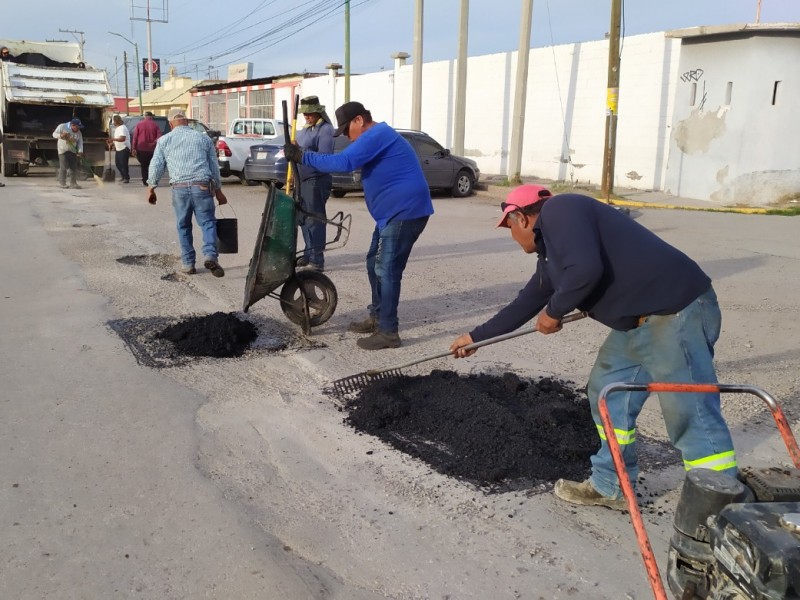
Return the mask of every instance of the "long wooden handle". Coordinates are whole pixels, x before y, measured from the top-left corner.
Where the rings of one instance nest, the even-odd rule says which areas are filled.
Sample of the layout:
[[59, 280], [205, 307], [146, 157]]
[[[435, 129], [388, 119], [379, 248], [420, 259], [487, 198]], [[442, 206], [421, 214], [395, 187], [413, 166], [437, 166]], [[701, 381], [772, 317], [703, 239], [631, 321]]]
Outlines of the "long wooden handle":
[[[462, 347], [462, 349], [467, 350], [477, 349], [481, 347], [496, 343], [538, 331], [536, 327], [532, 326], [494, 337]], [[397, 370], [418, 364], [424, 362], [453, 355], [449, 350], [425, 356], [405, 363], [393, 365], [388, 367], [367, 371], [367, 375], [372, 376], [393, 370]], [[561, 319], [561, 323], [567, 323], [582, 319], [589, 315], [585, 312], [578, 312], [566, 316]]]

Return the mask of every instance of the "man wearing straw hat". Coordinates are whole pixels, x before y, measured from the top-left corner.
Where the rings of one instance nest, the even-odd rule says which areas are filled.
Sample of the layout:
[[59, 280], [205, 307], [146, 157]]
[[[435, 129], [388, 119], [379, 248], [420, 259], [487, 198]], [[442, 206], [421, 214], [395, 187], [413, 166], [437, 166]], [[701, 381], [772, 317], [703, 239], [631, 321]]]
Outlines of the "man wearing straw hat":
[[209, 137], [188, 127], [188, 119], [182, 109], [170, 109], [169, 120], [172, 131], [158, 139], [149, 172], [148, 185], [148, 203], [155, 205], [157, 200], [155, 189], [166, 168], [169, 172], [173, 207], [176, 215], [178, 235], [181, 248], [182, 272], [191, 275], [196, 273], [195, 262], [196, 257], [192, 234], [192, 214], [202, 230], [204, 265], [215, 277], [224, 277], [224, 271], [218, 262], [217, 236], [214, 197], [222, 205], [228, 202], [220, 187], [221, 183], [216, 151]]
[[[324, 271], [324, 249], [326, 242], [326, 204], [331, 192], [332, 176], [309, 165], [298, 165], [300, 184], [300, 192], [302, 212], [298, 212], [298, 220], [305, 244], [303, 256], [297, 264], [318, 271]], [[301, 99], [299, 110], [305, 118], [305, 126], [297, 135], [297, 143], [302, 150], [325, 153], [334, 153], [334, 129], [325, 111], [325, 106], [321, 105], [317, 96], [309, 96]]]

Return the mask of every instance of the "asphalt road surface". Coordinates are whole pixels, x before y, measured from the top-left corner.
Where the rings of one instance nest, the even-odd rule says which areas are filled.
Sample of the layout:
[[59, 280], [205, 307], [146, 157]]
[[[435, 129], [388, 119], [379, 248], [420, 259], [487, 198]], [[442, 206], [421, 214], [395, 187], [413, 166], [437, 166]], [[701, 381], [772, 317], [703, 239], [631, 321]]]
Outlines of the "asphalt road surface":
[[[1, 596], [18, 599], [58, 598], [479, 599], [648, 598], [651, 593], [627, 515], [600, 508], [581, 509], [560, 503], [549, 493], [486, 493], [441, 474], [343, 422], [341, 408], [321, 391], [331, 380], [446, 349], [454, 337], [483, 321], [516, 295], [535, 265], [495, 223], [505, 188], [493, 188], [466, 199], [434, 198], [436, 212], [413, 253], [404, 277], [400, 311], [402, 348], [377, 352], [359, 350], [347, 322], [364, 316], [370, 293], [363, 264], [373, 225], [359, 196], [331, 199], [328, 209], [354, 215], [348, 245], [328, 252], [326, 265], [340, 297], [334, 317], [306, 339], [271, 297], [254, 304], [248, 316], [260, 329], [256, 347], [238, 359], [197, 358], [182, 363], [149, 365], [118, 332], [200, 314], [241, 311], [246, 274], [267, 190], [225, 181], [232, 208], [217, 214], [238, 217], [240, 253], [219, 257], [227, 275], [220, 280], [201, 268], [194, 277], [176, 275], [180, 260], [168, 189], [160, 188], [158, 205], [149, 206], [134, 172], [130, 184], [85, 182], [83, 190], [59, 190], [51, 173], [7, 180], [2, 190], [2, 295], [0, 458], [3, 543], [0, 549]], [[761, 386], [782, 402], [796, 433], [800, 414], [800, 323], [800, 250], [796, 218], [642, 209], [630, 215], [696, 259], [713, 278], [723, 311], [723, 333], [716, 350], [720, 381]], [[584, 384], [605, 329], [586, 319], [552, 336], [526, 336], [484, 349], [468, 360], [441, 359], [408, 371], [422, 374], [432, 369], [558, 377]], [[788, 464], [788, 457], [765, 409], [754, 397], [725, 396], [724, 403], [742, 465]], [[682, 472], [678, 466], [642, 473], [646, 525], [663, 572]], [[663, 424], [654, 398], [639, 421], [642, 434], [664, 439]], [[151, 261], [118, 261], [126, 257], [152, 257]]]

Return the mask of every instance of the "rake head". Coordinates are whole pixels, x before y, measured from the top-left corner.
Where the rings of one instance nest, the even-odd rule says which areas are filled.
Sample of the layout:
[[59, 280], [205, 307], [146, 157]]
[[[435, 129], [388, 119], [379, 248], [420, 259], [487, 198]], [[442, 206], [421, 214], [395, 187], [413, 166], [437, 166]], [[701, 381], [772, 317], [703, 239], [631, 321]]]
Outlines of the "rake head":
[[402, 372], [398, 369], [390, 369], [379, 371], [369, 371], [346, 377], [332, 382], [330, 387], [326, 388], [325, 392], [338, 399], [343, 400], [357, 394], [369, 385], [377, 381], [383, 380], [398, 379], [402, 377]]

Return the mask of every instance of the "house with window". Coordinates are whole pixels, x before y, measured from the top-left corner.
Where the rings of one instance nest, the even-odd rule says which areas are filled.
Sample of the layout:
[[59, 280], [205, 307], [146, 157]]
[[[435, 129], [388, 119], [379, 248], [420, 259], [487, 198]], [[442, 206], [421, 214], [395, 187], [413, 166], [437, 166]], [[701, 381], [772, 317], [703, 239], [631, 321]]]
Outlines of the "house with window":
[[675, 195], [712, 200], [726, 205], [743, 204], [766, 204], [797, 195], [800, 190], [800, 122], [795, 112], [800, 95], [800, 70], [797, 63], [800, 56], [800, 24], [765, 24], [761, 23], [699, 27], [666, 32], [667, 37], [681, 42], [665, 183], [665, 189]]
[[[149, 111], [158, 116], [167, 116], [170, 109], [177, 108], [187, 111], [189, 107], [190, 97], [190, 91], [197, 86], [220, 83], [220, 80], [196, 80], [186, 76], [179, 75], [176, 67], [170, 67], [168, 78], [162, 82], [161, 86], [152, 90], [142, 93], [142, 111]], [[129, 100], [127, 114], [139, 114], [139, 99], [136, 97]]]

